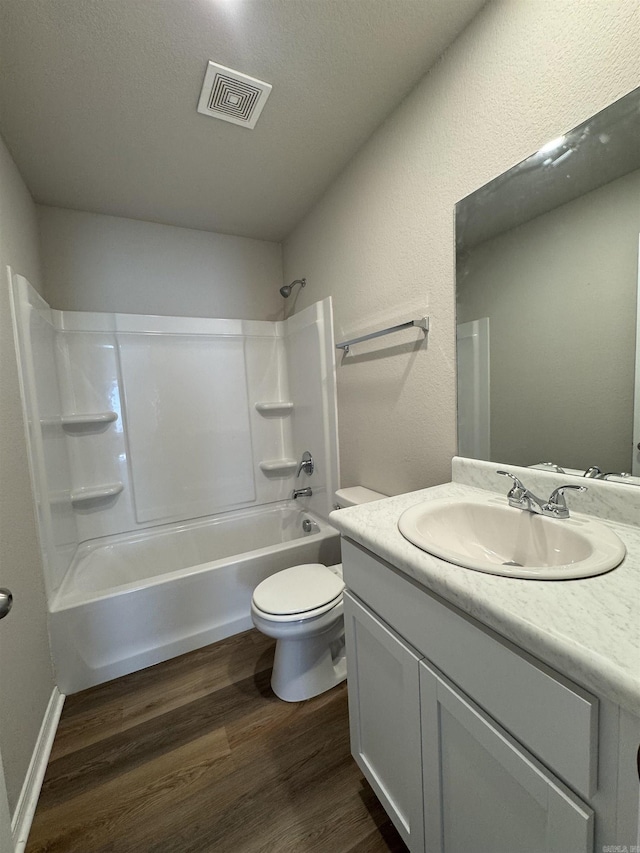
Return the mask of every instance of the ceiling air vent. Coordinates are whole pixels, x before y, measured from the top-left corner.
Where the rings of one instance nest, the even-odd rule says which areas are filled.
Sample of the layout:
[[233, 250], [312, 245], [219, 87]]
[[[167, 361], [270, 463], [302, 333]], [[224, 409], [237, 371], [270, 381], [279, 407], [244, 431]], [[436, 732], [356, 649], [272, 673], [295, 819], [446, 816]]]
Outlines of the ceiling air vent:
[[209, 61], [197, 109], [200, 113], [249, 128], [254, 128], [272, 88], [270, 84]]

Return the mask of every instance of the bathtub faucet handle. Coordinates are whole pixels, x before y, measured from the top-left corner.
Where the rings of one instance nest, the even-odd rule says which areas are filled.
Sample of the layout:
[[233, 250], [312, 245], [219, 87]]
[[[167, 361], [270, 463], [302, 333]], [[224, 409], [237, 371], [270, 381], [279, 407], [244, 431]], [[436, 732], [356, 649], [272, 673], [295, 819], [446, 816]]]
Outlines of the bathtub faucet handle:
[[296, 477], [299, 477], [303, 470], [307, 475], [312, 475], [315, 467], [313, 458], [310, 452], [308, 450], [303, 452], [302, 458], [297, 471]]

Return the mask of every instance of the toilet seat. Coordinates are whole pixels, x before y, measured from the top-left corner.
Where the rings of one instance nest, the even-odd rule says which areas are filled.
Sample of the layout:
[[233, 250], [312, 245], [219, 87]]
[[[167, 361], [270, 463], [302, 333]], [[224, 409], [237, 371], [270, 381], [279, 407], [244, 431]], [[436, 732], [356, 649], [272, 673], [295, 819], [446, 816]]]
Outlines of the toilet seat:
[[296, 621], [314, 618], [327, 612], [341, 602], [344, 585], [342, 578], [322, 564], [304, 564], [280, 571], [261, 582], [253, 593], [252, 606], [267, 619], [280, 622]]

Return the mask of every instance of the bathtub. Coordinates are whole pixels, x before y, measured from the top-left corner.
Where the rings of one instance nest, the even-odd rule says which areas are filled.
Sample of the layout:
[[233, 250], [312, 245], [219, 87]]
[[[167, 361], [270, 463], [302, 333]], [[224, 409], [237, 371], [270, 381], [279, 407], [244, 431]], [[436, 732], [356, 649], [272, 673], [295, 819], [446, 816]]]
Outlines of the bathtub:
[[327, 523], [287, 502], [183, 524], [174, 524], [132, 534], [113, 536], [81, 545], [51, 605], [49, 614], [51, 639], [59, 689], [67, 695], [217, 641], [251, 627], [250, 602], [255, 585], [277, 571], [299, 563], [320, 562], [330, 566], [340, 561], [339, 533]]

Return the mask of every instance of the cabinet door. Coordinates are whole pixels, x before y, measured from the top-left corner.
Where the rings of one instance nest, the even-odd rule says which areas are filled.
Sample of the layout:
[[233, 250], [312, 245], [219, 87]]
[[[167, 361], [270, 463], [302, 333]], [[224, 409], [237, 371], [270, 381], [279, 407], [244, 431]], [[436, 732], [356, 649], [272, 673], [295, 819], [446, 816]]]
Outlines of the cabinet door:
[[606, 846], [625, 848], [635, 848], [640, 852], [640, 718], [622, 709], [620, 717], [618, 760], [617, 828], [614, 840], [604, 839]]
[[425, 844], [430, 853], [589, 853], [593, 848], [593, 813], [515, 740], [436, 670], [423, 661], [420, 665], [425, 812]]
[[415, 853], [424, 850], [422, 804], [422, 786], [419, 693], [419, 656], [350, 594], [345, 592], [344, 598], [351, 747], [352, 754], [408, 847]]

